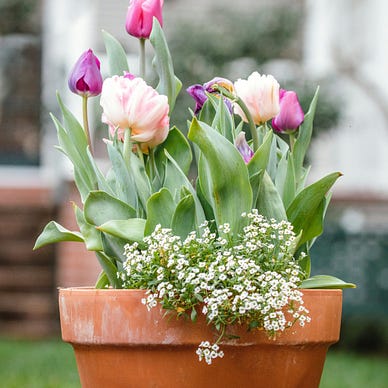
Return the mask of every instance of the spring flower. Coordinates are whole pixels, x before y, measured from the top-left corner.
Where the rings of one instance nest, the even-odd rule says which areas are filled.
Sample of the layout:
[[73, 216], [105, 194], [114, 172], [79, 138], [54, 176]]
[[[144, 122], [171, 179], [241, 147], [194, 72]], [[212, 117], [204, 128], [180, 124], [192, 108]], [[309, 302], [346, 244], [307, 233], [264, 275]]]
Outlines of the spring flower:
[[160, 24], [163, 25], [162, 14], [163, 0], [131, 0], [129, 4], [126, 20], [126, 29], [128, 33], [132, 36], [139, 38], [148, 39], [151, 33], [152, 29], [153, 21], [153, 17], [156, 17]]
[[281, 89], [279, 94], [280, 100], [280, 111], [278, 115], [272, 119], [272, 126], [275, 131], [283, 133], [285, 132], [287, 133], [294, 132], [304, 120], [304, 113], [299, 102], [297, 94], [293, 91], [288, 91]]
[[83, 96], [98, 96], [101, 92], [103, 80], [100, 71], [100, 62], [91, 49], [89, 49], [80, 56], [70, 73], [68, 84], [71, 91], [76, 94]]
[[169, 108], [167, 96], [159, 95], [156, 90], [146, 84], [144, 80], [138, 77], [126, 76], [114, 76], [105, 80], [103, 84], [100, 104], [103, 109], [102, 121], [109, 125], [110, 132], [113, 137], [117, 133], [118, 139], [123, 141], [124, 131], [129, 128], [131, 133], [131, 140], [140, 144], [141, 148], [145, 152], [150, 148], [152, 148], [161, 143], [166, 139], [169, 131]]
[[[206, 93], [211, 93], [219, 95], [219, 92], [213, 88], [216, 84], [222, 87], [231, 92], [234, 92], [234, 87], [231, 81], [220, 77], [216, 77], [211, 80], [203, 85], [197, 84], [190, 86], [186, 90], [194, 99], [196, 103], [195, 112], [193, 113], [198, 114], [201, 109], [208, 98]], [[232, 112], [232, 107], [230, 102], [228, 99], [224, 99], [225, 102], [230, 112]]]
[[[240, 79], [235, 82], [234, 85], [236, 95], [245, 103], [250, 113], [255, 124], [259, 126], [277, 115], [280, 109], [279, 104], [279, 85], [275, 78], [271, 75], [261, 75], [257, 72], [253, 72], [248, 78], [247, 80]], [[235, 103], [235, 112], [241, 116], [244, 121], [248, 121], [240, 106]]]
[[248, 163], [251, 159], [253, 157], [254, 153], [248, 144], [245, 137], [245, 132], [241, 131], [236, 137], [235, 141], [235, 145], [238, 150], [242, 156], [244, 160], [245, 163]]

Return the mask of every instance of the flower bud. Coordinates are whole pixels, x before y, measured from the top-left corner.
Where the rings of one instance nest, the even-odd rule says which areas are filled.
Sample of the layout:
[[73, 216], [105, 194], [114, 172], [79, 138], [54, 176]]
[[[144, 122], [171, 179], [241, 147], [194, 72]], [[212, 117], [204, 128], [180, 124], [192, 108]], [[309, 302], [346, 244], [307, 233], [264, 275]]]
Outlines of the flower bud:
[[128, 33], [132, 36], [139, 38], [143, 38], [148, 39], [151, 33], [153, 24], [153, 18], [156, 17], [160, 24], [163, 24], [162, 14], [163, 0], [130, 0], [126, 20], [126, 29]]
[[[247, 80], [239, 79], [234, 85], [236, 95], [244, 102], [251, 115], [253, 120], [256, 125], [261, 125], [275, 116], [279, 113], [279, 85], [275, 78], [271, 75], [261, 75], [257, 72], [253, 72], [248, 78]], [[248, 121], [244, 113], [239, 105], [235, 104], [235, 111], [244, 121]]]
[[[219, 77], [215, 77], [210, 81], [202, 85], [198, 84], [193, 85], [187, 88], [186, 90], [196, 102], [195, 112], [193, 113], [198, 114], [202, 108], [208, 97], [207, 97], [206, 93], [210, 93], [214, 94], [219, 95], [218, 91], [214, 89], [215, 85], [221, 86], [230, 92], [234, 91], [233, 83], [227, 79]], [[232, 107], [230, 101], [224, 97], [224, 100], [230, 112], [232, 113]]]
[[89, 49], [81, 55], [75, 64], [69, 76], [68, 85], [71, 91], [76, 94], [83, 96], [96, 96], [101, 93], [103, 80], [100, 70], [100, 62], [91, 49]]
[[279, 94], [280, 98], [280, 111], [278, 115], [272, 120], [272, 126], [275, 131], [282, 133], [287, 133], [294, 132], [300, 125], [304, 119], [304, 113], [299, 102], [297, 94], [293, 91], [288, 91], [281, 89]]
[[245, 134], [242, 130], [237, 136], [235, 140], [235, 145], [238, 150], [242, 156], [246, 164], [251, 160], [254, 154], [253, 150], [250, 147], [247, 142], [245, 136]]

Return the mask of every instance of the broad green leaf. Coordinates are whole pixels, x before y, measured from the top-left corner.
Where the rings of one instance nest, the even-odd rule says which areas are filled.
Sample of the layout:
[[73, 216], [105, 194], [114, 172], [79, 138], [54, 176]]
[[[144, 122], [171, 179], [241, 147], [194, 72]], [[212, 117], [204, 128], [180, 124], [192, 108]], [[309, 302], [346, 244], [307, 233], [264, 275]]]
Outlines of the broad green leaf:
[[208, 98], [203, 105], [199, 113], [199, 114], [198, 118], [200, 122], [204, 122], [210, 126], [212, 123], [216, 113], [216, 107], [213, 103], [211, 98]]
[[118, 267], [125, 261], [126, 257], [124, 254], [124, 247], [129, 241], [106, 233], [102, 233], [103, 252], [111, 258], [115, 260], [115, 263], [119, 270], [123, 267]]
[[150, 37], [150, 42], [153, 47], [155, 52], [154, 65], [159, 77], [159, 82], [157, 89], [159, 93], [167, 96], [170, 109], [170, 115], [173, 110], [176, 99], [182, 86], [181, 82], [174, 74], [173, 64], [170, 52], [162, 29], [158, 20], [154, 16], [152, 31]]
[[92, 251], [101, 251], [103, 248], [101, 238], [101, 233], [97, 230], [95, 226], [90, 224], [86, 221], [83, 213], [78, 207], [74, 205], [75, 214], [76, 216], [76, 220], [81, 232], [84, 239], [87, 250]]
[[[136, 210], [138, 207], [138, 198], [136, 194], [135, 184], [133, 176], [129, 170], [120, 151], [113, 145], [108, 143], [107, 146], [108, 154], [112, 164], [112, 169], [110, 173], [110, 182], [114, 184], [116, 197], [121, 200], [127, 203]], [[114, 174], [114, 179], [112, 179], [112, 174]]]
[[303, 231], [300, 245], [319, 235], [322, 231], [323, 226], [322, 225], [323, 220], [322, 217], [325, 207], [325, 203], [323, 203], [326, 195], [335, 182], [342, 174], [338, 172], [330, 174], [307, 187], [299, 193], [287, 209], [287, 213], [288, 219], [294, 227], [294, 232], [298, 234]]
[[[313, 128], [313, 123], [317, 102], [318, 101], [319, 87], [317, 87], [316, 91], [310, 105], [309, 109], [304, 118], [304, 121], [301, 125], [299, 129], [297, 138], [294, 145], [293, 155], [294, 161], [295, 171], [299, 172], [303, 170], [302, 169], [305, 157], [310, 144]], [[296, 176], [297, 184], [302, 177], [300, 176]]]
[[275, 185], [282, 199], [282, 200], [286, 209], [295, 197], [296, 191], [295, 172], [293, 160], [291, 154], [287, 152], [283, 156], [279, 162], [278, 167], [277, 174], [275, 180]]
[[317, 275], [304, 280], [299, 288], [312, 289], [336, 289], [351, 288], [355, 288], [356, 286], [355, 284], [351, 283], [344, 282], [344, 281], [335, 277], [327, 275]]
[[67, 156], [74, 166], [74, 175], [76, 179], [76, 184], [79, 189], [82, 200], [84, 201], [89, 191], [97, 189], [97, 182], [95, 177], [93, 168], [90, 164], [87, 155], [86, 148], [81, 152], [77, 148], [70, 136], [69, 133], [63, 126], [55, 116], [51, 115], [51, 117], [56, 127], [57, 131], [58, 139], [61, 151]]
[[202, 153], [199, 163], [199, 177], [202, 191], [206, 199], [212, 207], [217, 224], [229, 223], [231, 226], [231, 230], [236, 236], [240, 231], [242, 224], [241, 213], [250, 211], [252, 207], [252, 191], [249, 180], [248, 170], [240, 154], [233, 144], [226, 139], [215, 130], [204, 123], [200, 123], [194, 118], [188, 134], [189, 139], [198, 145]]
[[70, 231], [59, 224], [53, 221], [52, 221], [47, 224], [42, 232], [38, 237], [33, 248], [35, 250], [49, 244], [60, 242], [68, 241], [83, 242], [84, 240], [82, 236], [79, 232]]
[[196, 215], [195, 204], [193, 196], [190, 194], [183, 198], [178, 204], [175, 210], [172, 221], [172, 230], [174, 234], [179, 236], [183, 239], [185, 239], [189, 233], [198, 229], [198, 225], [196, 225]]
[[164, 186], [171, 192], [176, 203], [180, 201], [180, 192], [182, 191], [182, 187], [186, 188], [191, 194], [195, 202], [195, 211], [196, 221], [199, 226], [206, 220], [205, 215], [200, 201], [197, 195], [196, 191], [187, 177], [180, 168], [176, 162], [169, 153], [165, 150], [166, 155], [167, 159], [166, 167], [165, 180]]
[[260, 185], [256, 204], [256, 208], [258, 209], [259, 213], [269, 219], [273, 218], [278, 221], [287, 220], [286, 212], [281, 198], [274, 184], [267, 171], [264, 172]]
[[248, 169], [250, 177], [255, 174], [261, 170], [265, 170], [268, 163], [271, 150], [271, 146], [273, 137], [273, 132], [269, 131], [265, 136], [261, 144], [251, 159], [248, 164]]
[[231, 114], [225, 104], [224, 99], [217, 96], [213, 96], [209, 95], [209, 99], [213, 100], [214, 99], [216, 103], [216, 113], [214, 117], [212, 124], [211, 122], [211, 127], [218, 130], [222, 135], [232, 143], [234, 143], [234, 125]]
[[102, 270], [96, 282], [95, 287], [97, 289], [103, 289], [108, 287], [110, 283], [109, 284], [109, 280], [105, 272], [103, 271]]
[[89, 194], [85, 202], [84, 211], [85, 219], [88, 223], [99, 226], [111, 220], [123, 220], [136, 217], [136, 211], [129, 205], [102, 191], [91, 191]]
[[139, 243], [143, 242], [146, 220], [137, 218], [133, 218], [126, 220], [112, 220], [105, 223], [97, 227], [97, 229], [104, 232], [127, 241], [139, 242]]
[[129, 72], [129, 68], [125, 51], [119, 41], [106, 31], [102, 31], [103, 37], [104, 42], [107, 54], [109, 66], [109, 76], [117, 75], [121, 76], [125, 72]]
[[151, 234], [159, 223], [163, 228], [170, 228], [174, 212], [176, 207], [172, 196], [169, 190], [163, 187], [161, 190], [153, 194], [149, 199], [147, 203], [147, 219], [144, 233], [146, 236]]
[[186, 176], [188, 175], [192, 161], [192, 153], [190, 145], [184, 135], [174, 126], [170, 131], [168, 136], [164, 143], [161, 144], [156, 150], [155, 157], [157, 166], [160, 174], [164, 174], [164, 166], [163, 166], [166, 161], [165, 151], [167, 151], [179, 166]]
[[121, 285], [119, 280], [117, 276], [117, 272], [118, 270], [112, 259], [103, 252], [96, 252], [96, 255], [102, 268], [108, 279], [110, 284], [113, 288], [121, 288]]

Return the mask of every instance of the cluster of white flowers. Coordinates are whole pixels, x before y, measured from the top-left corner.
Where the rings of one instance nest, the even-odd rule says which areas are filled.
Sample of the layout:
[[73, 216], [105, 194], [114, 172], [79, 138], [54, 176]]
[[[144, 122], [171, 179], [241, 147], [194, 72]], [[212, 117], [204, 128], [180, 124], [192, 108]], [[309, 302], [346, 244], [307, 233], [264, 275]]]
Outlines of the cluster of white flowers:
[[[198, 236], [196, 232], [191, 233], [183, 241], [170, 230], [158, 226], [152, 234], [144, 239], [147, 248], [142, 250], [135, 244], [125, 246], [126, 261], [119, 275], [125, 288], [140, 288], [149, 290], [143, 302], [149, 310], [160, 302], [165, 309], [174, 310], [179, 315], [187, 314], [195, 321], [198, 313], [204, 314], [208, 322], [212, 323], [222, 336], [228, 326], [235, 324], [246, 324], [250, 329], [263, 328], [272, 337], [298, 321], [302, 326], [309, 321], [308, 312], [303, 305], [302, 294], [298, 288], [304, 276], [293, 254], [296, 238], [290, 223], [283, 221], [279, 223], [274, 220], [268, 220], [258, 214], [257, 209], [244, 216], [248, 222], [241, 235], [233, 239], [228, 224], [221, 225], [216, 233], [208, 223], [202, 226], [202, 231]], [[209, 363], [215, 358], [224, 354], [217, 347], [220, 337], [214, 345], [203, 341], [197, 351], [199, 358]]]

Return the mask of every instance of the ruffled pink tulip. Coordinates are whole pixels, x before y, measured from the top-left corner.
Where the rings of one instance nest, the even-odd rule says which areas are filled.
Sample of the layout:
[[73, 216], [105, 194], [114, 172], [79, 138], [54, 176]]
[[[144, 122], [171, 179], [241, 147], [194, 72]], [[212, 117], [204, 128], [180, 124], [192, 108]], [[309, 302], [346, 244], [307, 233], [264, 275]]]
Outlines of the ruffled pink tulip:
[[272, 126], [275, 131], [282, 133], [287, 133], [294, 132], [300, 125], [304, 119], [304, 113], [300, 104], [298, 98], [297, 94], [293, 91], [288, 91], [281, 89], [279, 94], [280, 98], [280, 111], [278, 115], [272, 119]]
[[144, 80], [138, 77], [124, 76], [114, 76], [105, 80], [103, 84], [100, 104], [103, 109], [102, 121], [109, 125], [111, 135], [113, 136], [117, 133], [119, 140], [123, 141], [124, 135], [124, 131], [129, 128], [132, 141], [140, 144], [141, 149], [145, 152], [163, 142], [167, 137], [169, 130], [169, 109], [168, 100], [166, 96], [158, 94], [156, 90], [146, 84]]
[[[279, 85], [275, 78], [271, 75], [261, 75], [257, 72], [253, 72], [248, 78], [247, 80], [240, 79], [234, 83], [235, 93], [246, 105], [250, 113], [255, 124], [258, 125], [262, 124], [274, 117], [278, 114], [280, 109], [279, 104]], [[248, 121], [245, 115], [239, 106], [235, 103], [235, 113], [241, 116], [244, 121]]]
[[91, 49], [89, 49], [81, 55], [75, 64], [70, 74], [68, 82], [69, 87], [72, 92], [82, 96], [98, 96], [101, 92], [103, 80], [100, 71], [100, 62]]
[[161, 25], [163, 24], [162, 14], [163, 0], [130, 0], [126, 20], [126, 29], [128, 33], [132, 36], [139, 38], [143, 38], [148, 39], [151, 33], [152, 29], [153, 21], [153, 17], [156, 17]]

